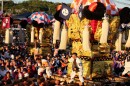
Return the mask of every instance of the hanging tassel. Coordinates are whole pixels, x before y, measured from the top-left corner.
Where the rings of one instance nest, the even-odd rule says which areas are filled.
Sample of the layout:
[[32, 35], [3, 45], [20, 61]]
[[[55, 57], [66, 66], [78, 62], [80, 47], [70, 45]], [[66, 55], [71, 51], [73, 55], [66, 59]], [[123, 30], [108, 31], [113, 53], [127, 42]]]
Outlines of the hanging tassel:
[[31, 32], [31, 43], [35, 42], [34, 41], [34, 27], [32, 25]]
[[6, 29], [5, 36], [5, 43], [8, 44], [10, 43], [10, 38], [9, 35], [10, 37], [9, 33], [10, 35], [10, 30], [8, 29]]
[[66, 25], [64, 24], [61, 34], [61, 39], [59, 49], [62, 50], [66, 50], [67, 44], [68, 33], [67, 32]]
[[115, 51], [121, 51], [121, 46], [122, 42], [121, 44], [122, 40], [122, 32], [119, 32], [118, 38], [117, 39], [115, 43], [115, 47], [116, 47]]
[[41, 44], [43, 40], [43, 28], [40, 28], [39, 33], [39, 40]]
[[13, 43], [13, 32], [14, 31], [10, 30], [10, 43]]
[[60, 40], [60, 22], [56, 20], [55, 19], [54, 26], [53, 39], [53, 44], [56, 44], [56, 40]]
[[125, 36], [125, 32], [124, 30], [122, 37], [122, 43], [126, 43]]
[[90, 27], [86, 26], [83, 31], [83, 37], [82, 35], [83, 39], [82, 43], [83, 47], [83, 50], [86, 51], [91, 51], [89, 38], [90, 34], [89, 36], [89, 28]]
[[125, 47], [130, 47], [130, 31], [129, 29], [129, 33], [127, 41], [125, 45]]
[[127, 41], [125, 45], [126, 48], [130, 48], [130, 24], [129, 22], [126, 26], [126, 27], [129, 31], [129, 33]]
[[103, 19], [104, 19], [102, 25], [102, 32], [100, 40], [100, 43], [107, 43], [108, 34], [109, 26], [109, 21], [108, 23], [109, 18], [105, 15]]

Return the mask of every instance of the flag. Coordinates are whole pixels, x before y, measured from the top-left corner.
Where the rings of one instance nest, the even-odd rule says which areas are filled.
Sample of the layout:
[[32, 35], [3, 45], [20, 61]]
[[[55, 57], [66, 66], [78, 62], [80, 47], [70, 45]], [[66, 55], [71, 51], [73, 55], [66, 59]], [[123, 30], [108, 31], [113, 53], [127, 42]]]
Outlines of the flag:
[[10, 17], [4, 17], [2, 20], [2, 29], [5, 29], [10, 28]]
[[70, 16], [72, 12], [72, 9], [70, 7], [63, 3], [62, 6], [62, 8], [61, 8], [59, 16], [64, 19], [66, 20], [69, 19]]

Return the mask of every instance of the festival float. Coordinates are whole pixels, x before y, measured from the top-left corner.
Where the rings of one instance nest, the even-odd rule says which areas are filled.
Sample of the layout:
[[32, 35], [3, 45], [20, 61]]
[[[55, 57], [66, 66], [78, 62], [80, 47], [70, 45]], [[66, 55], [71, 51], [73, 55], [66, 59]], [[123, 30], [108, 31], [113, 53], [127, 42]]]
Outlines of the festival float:
[[[121, 20], [121, 19], [125, 19], [121, 15], [123, 14], [119, 14], [118, 10], [113, 0], [96, 0], [98, 1], [92, 0], [74, 0], [71, 5], [70, 7], [66, 7], [62, 6], [65, 4], [62, 4], [57, 7], [58, 9], [55, 15], [55, 26], [53, 34], [53, 44], [57, 45], [56, 44], [56, 41], [60, 41], [59, 51], [60, 50], [66, 50], [67, 52], [67, 48], [71, 49], [71, 53], [76, 52], [83, 62], [84, 72], [84, 77], [103, 77], [110, 76], [112, 75], [112, 71], [113, 57], [111, 54], [112, 50], [113, 51], [118, 53], [123, 51], [121, 50], [126, 50], [123, 47], [125, 43], [123, 43], [124, 37], [125, 36], [129, 35], [124, 33], [124, 35], [121, 34], [124, 32], [120, 32]], [[71, 67], [72, 63], [68, 63], [68, 76], [71, 72]], [[128, 41], [125, 46], [125, 48], [128, 44], [129, 46]], [[64, 27], [61, 30], [60, 27]], [[64, 16], [61, 16], [61, 12], [62, 14]], [[66, 24], [66, 30], [65, 28], [64, 24], [65, 26]], [[61, 35], [61, 40], [60, 37], [60, 33]], [[127, 25], [125, 24], [125, 26], [129, 26]], [[68, 37], [67, 39], [64, 37]], [[61, 46], [61, 44], [62, 45], [62, 49]], [[119, 12], [122, 13], [124, 12]], [[128, 19], [127, 17], [126, 20]], [[65, 40], [62, 39], [64, 38]], [[63, 43], [64, 43], [66, 44], [62, 44]]]
[[[50, 19], [49, 15], [47, 13], [43, 12], [36, 12], [32, 13], [29, 17], [31, 20], [31, 34], [30, 32], [31, 36], [31, 44], [35, 45], [32, 47], [34, 48], [31, 48], [30, 52], [32, 53], [30, 54], [39, 55], [43, 54], [44, 56], [48, 54], [49, 53], [51, 53], [51, 44], [50, 46], [51, 35], [52, 33], [49, 26], [51, 20]], [[43, 53], [44, 52], [46, 53]]]

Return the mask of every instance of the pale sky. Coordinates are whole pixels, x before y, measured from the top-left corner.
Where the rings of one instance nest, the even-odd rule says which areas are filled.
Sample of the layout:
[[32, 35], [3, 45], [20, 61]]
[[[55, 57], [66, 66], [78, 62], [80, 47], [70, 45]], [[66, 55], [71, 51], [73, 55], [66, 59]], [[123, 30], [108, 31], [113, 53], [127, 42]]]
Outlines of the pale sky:
[[[62, 3], [62, 2], [66, 3], [70, 3], [74, 0], [45, 0], [48, 1], [54, 2], [58, 2]], [[18, 2], [26, 1], [28, 0], [12, 0], [17, 3]]]
[[[129, 1], [127, 0], [114, 0], [116, 5], [117, 5], [118, 8], [129, 7], [130, 7], [130, 0]], [[62, 2], [66, 3], [70, 3], [74, 0], [45, 0], [48, 1], [57, 2], [62, 3]], [[17, 3], [20, 2], [25, 1], [27, 0], [12, 0]], [[122, 5], [122, 3], [126, 3], [125, 5]], [[121, 2], [121, 3], [117, 3], [117, 2]]]

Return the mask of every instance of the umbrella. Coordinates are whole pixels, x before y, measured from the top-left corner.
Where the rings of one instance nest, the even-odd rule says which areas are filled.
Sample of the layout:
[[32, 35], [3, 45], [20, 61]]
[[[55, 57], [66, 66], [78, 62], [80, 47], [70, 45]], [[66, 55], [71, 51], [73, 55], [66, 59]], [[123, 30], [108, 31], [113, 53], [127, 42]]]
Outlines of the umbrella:
[[32, 21], [36, 21], [39, 25], [41, 23], [45, 24], [49, 24], [50, 22], [50, 17], [47, 13], [43, 12], [36, 12], [32, 13], [29, 17], [31, 20]]
[[71, 7], [78, 11], [80, 9], [78, 9], [81, 3], [83, 4], [83, 7], [86, 7], [84, 6], [89, 5], [94, 2], [100, 2], [104, 4], [106, 6], [107, 14], [112, 15], [114, 15], [118, 13], [118, 10], [115, 3], [114, 4], [114, 0], [73, 0], [72, 4], [71, 2]]

